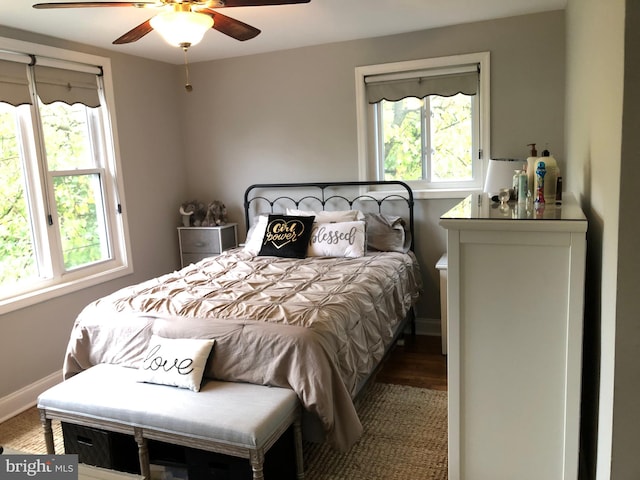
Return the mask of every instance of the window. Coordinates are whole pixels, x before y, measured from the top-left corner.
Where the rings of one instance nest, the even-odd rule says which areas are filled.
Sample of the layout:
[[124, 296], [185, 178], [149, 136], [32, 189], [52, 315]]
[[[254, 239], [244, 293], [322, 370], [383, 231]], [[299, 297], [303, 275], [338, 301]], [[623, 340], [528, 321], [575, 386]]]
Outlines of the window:
[[481, 53], [362, 67], [356, 68], [356, 81], [358, 116], [359, 171], [361, 179], [392, 180], [404, 180], [421, 196], [441, 196], [456, 192], [465, 192], [481, 188], [484, 171], [483, 158], [488, 158], [489, 142], [489, 53]]
[[128, 242], [121, 181], [115, 173], [119, 171], [110, 88], [110, 67], [108, 59], [4, 39], [0, 40], [0, 170], [0, 313], [130, 273], [127, 250]]

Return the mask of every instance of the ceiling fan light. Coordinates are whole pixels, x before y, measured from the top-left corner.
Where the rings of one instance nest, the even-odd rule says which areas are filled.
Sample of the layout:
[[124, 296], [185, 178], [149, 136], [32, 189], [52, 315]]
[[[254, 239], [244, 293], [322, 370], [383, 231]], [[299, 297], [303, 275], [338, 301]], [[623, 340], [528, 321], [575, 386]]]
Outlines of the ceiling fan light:
[[212, 17], [208, 15], [200, 13], [188, 11], [175, 11], [162, 13], [157, 15], [150, 20], [151, 25], [169, 44], [179, 47], [195, 45], [201, 41], [205, 33], [212, 27], [214, 22]]

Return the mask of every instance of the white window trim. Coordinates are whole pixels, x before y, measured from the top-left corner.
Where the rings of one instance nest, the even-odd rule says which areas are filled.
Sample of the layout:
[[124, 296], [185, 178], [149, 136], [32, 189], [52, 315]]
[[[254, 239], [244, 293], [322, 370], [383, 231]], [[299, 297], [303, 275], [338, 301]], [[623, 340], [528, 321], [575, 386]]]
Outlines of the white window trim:
[[[134, 273], [131, 258], [131, 247], [129, 235], [127, 211], [123, 208], [121, 214], [121, 222], [115, 222], [113, 234], [122, 240], [114, 246], [114, 259], [89, 268], [69, 272], [61, 279], [41, 282], [39, 286], [32, 290], [18, 293], [13, 296], [0, 300], [0, 315], [112, 280]], [[0, 38], [0, 50], [23, 52], [71, 63], [101, 66], [103, 73], [104, 95], [111, 128], [109, 129], [112, 137], [106, 139], [107, 148], [112, 150], [114, 175], [117, 183], [112, 192], [106, 192], [105, 198], [125, 207], [124, 187], [120, 157], [111, 64], [109, 58], [1, 37]], [[113, 193], [118, 197], [114, 199], [108, 197]]]
[[[490, 153], [490, 52], [475, 53], [425, 59], [356, 67], [355, 74], [358, 162], [358, 180], [371, 180], [376, 178], [376, 171], [371, 171], [370, 158], [376, 152], [371, 150], [374, 143], [369, 137], [369, 129], [368, 120], [370, 107], [366, 99], [366, 92], [365, 77], [373, 75], [392, 74], [410, 71], [417, 71], [427, 69], [449, 67], [449, 66], [476, 63], [480, 64], [480, 131], [479, 135], [482, 149], [482, 157], [479, 163], [481, 171], [480, 178], [484, 178]], [[482, 188], [474, 189], [422, 189], [414, 190], [414, 198], [463, 198], [472, 193], [481, 192]]]

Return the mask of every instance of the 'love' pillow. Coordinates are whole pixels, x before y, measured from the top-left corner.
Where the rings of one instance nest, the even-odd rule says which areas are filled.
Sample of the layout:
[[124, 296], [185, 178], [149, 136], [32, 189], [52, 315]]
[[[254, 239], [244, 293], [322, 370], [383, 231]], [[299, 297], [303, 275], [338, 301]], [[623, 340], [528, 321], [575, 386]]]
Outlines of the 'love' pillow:
[[143, 358], [143, 362], [139, 369], [138, 381], [186, 388], [195, 391], [199, 391], [207, 360], [214, 345], [215, 339], [168, 338], [152, 335]]

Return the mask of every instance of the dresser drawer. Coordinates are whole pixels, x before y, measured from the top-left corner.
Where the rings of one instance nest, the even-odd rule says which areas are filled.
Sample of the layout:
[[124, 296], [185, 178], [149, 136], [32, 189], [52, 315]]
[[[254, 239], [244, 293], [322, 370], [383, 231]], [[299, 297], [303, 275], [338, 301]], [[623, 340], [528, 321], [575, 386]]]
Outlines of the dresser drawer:
[[179, 242], [182, 267], [194, 263], [206, 257], [217, 255], [228, 249], [233, 248], [237, 246], [237, 235], [236, 224], [227, 224], [219, 227], [182, 227], [178, 228]]
[[220, 236], [217, 231], [208, 229], [181, 229], [180, 232], [182, 253], [211, 253], [218, 254], [222, 252], [222, 248], [220, 240]]

